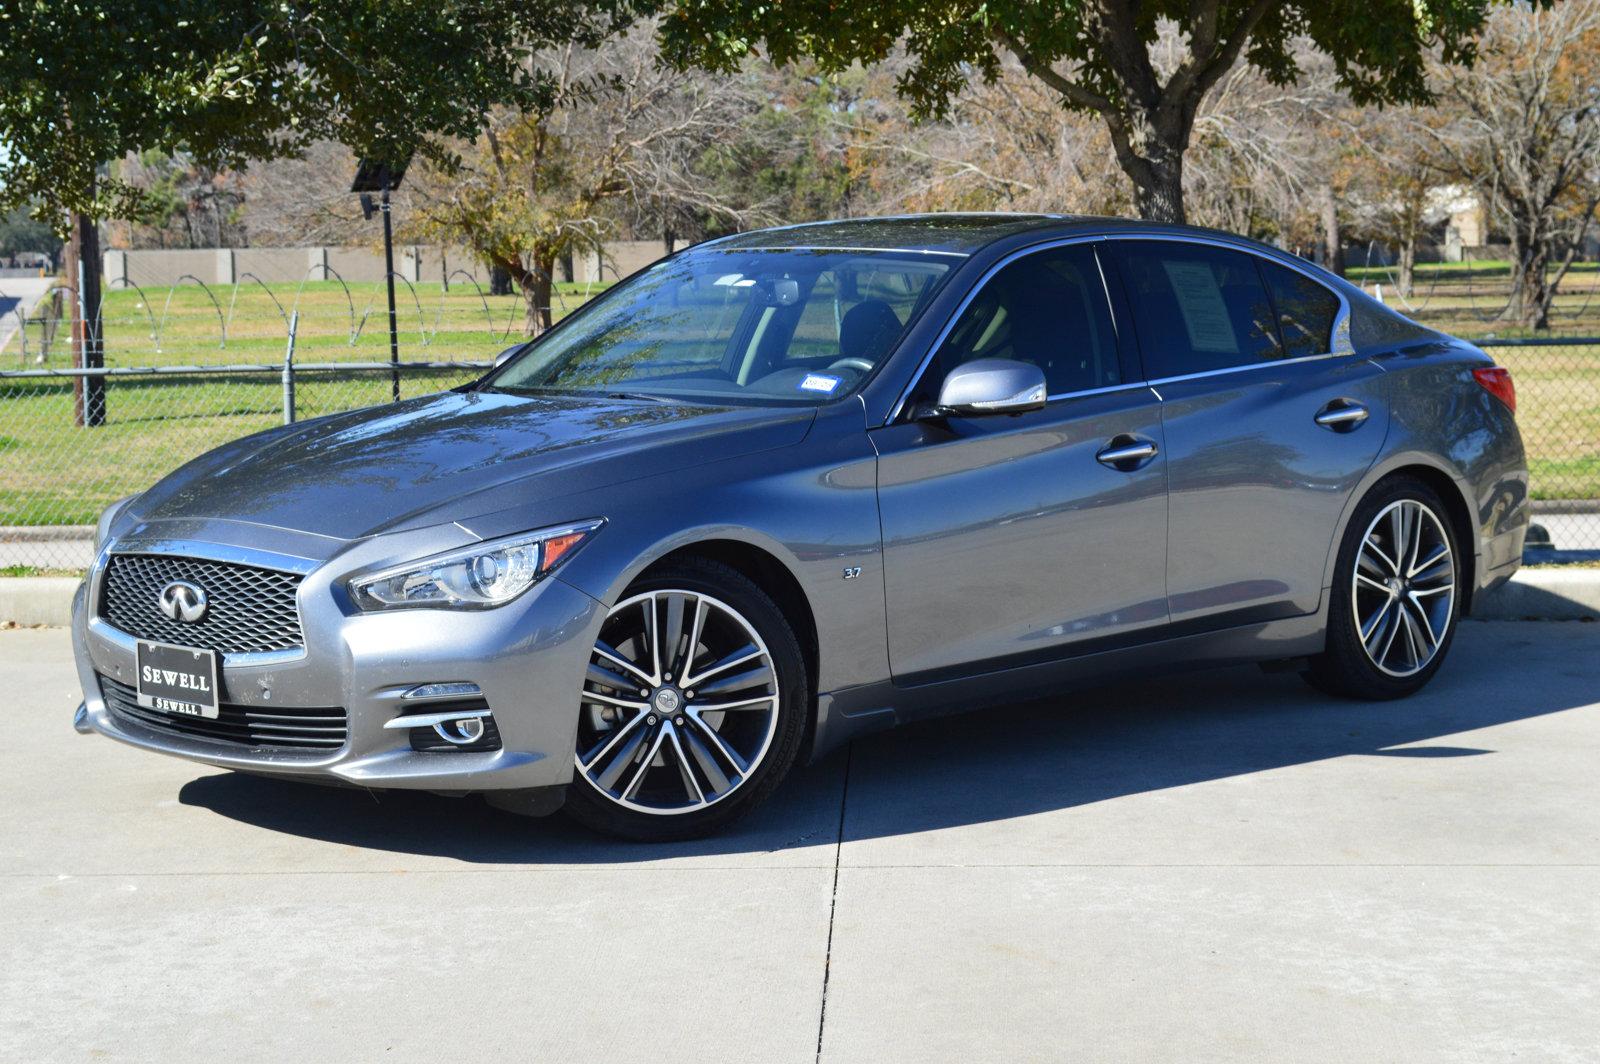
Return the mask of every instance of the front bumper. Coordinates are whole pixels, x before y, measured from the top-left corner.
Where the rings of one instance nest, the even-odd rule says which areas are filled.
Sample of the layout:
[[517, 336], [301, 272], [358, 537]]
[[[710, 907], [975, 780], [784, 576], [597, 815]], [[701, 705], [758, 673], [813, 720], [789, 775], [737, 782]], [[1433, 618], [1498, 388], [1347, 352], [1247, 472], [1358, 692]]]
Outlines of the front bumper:
[[[134, 746], [224, 768], [372, 787], [458, 792], [508, 792], [561, 786], [572, 779], [577, 717], [575, 700], [605, 611], [599, 602], [552, 576], [509, 605], [488, 611], [401, 610], [361, 614], [340, 605], [321, 569], [304, 579], [299, 597], [305, 652], [265, 664], [221, 664], [221, 700], [269, 712], [276, 707], [343, 706], [348, 717], [345, 744], [335, 751], [255, 747], [164, 732], [112, 713], [102, 693], [101, 675], [132, 686], [136, 673], [133, 639], [93, 615], [99, 564], [74, 599], [72, 628], [75, 656], [85, 698], [75, 725]], [[501, 748], [493, 751], [414, 750], [407, 729], [384, 729], [384, 724], [409, 709], [400, 696], [420, 684], [470, 682], [480, 687], [500, 734]]]

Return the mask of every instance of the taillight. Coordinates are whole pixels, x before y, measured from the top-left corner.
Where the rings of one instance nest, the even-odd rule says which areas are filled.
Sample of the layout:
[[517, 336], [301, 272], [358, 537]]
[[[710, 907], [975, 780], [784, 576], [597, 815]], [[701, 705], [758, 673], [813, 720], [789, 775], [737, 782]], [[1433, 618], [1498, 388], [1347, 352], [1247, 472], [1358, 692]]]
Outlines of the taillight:
[[1475, 369], [1472, 372], [1475, 379], [1485, 390], [1505, 404], [1513, 413], [1516, 409], [1515, 387], [1510, 371], [1504, 367], [1492, 366]]

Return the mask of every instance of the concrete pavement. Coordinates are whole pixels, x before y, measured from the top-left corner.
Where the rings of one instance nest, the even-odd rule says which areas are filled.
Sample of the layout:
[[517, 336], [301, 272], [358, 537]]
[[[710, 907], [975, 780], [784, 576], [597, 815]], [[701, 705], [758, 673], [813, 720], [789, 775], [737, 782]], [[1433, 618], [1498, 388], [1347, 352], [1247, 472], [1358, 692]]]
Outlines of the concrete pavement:
[[1409, 702], [1374, 705], [1328, 700], [1289, 677], [1240, 668], [1078, 694], [875, 736], [801, 773], [730, 837], [649, 849], [594, 839], [558, 820], [525, 822], [467, 801], [332, 790], [250, 779], [75, 735], [68, 720], [78, 697], [61, 630], [0, 631], [0, 716], [8, 739], [0, 765], [0, 1061], [229, 1060], [994, 1061], [1596, 1060], [1600, 1031], [1600, 625], [1467, 623], [1435, 685]]
[[[22, 340], [17, 338], [17, 346], [14, 350], [10, 346], [12, 340], [20, 331], [27, 316], [39, 300], [55, 283], [55, 278], [29, 277], [0, 277], [0, 354], [9, 355], [18, 360], [20, 366]], [[15, 368], [19, 367], [0, 362], [4, 368]]]

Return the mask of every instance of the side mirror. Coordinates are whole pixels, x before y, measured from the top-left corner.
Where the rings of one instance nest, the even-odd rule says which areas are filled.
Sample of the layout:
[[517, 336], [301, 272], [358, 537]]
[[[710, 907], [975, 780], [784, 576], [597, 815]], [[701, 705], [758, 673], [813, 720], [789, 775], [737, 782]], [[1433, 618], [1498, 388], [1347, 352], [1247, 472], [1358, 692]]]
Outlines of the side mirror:
[[1021, 413], [1042, 408], [1047, 401], [1047, 385], [1042, 369], [1034, 364], [1004, 359], [979, 359], [958, 366], [948, 374], [941, 387], [935, 413], [941, 416], [971, 416]]
[[505, 349], [496, 355], [493, 361], [493, 368], [498, 369], [512, 357], [521, 351], [526, 345], [526, 341]]

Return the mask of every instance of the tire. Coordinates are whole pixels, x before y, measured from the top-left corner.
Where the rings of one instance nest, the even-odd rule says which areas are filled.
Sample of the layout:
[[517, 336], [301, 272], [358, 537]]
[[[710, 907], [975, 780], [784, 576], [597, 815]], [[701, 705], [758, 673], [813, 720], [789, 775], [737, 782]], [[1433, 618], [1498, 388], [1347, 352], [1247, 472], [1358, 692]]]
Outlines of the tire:
[[659, 842], [696, 838], [719, 832], [767, 798], [789, 772], [802, 748], [811, 698], [806, 662], [792, 627], [774, 601], [742, 573], [710, 559], [689, 558], [649, 572], [628, 589], [604, 621], [583, 689], [577, 694], [579, 721], [573, 776], [564, 810], [573, 820], [594, 831], [629, 840]]
[[1400, 475], [1381, 481], [1357, 507], [1341, 541], [1334, 574], [1324, 652], [1312, 658], [1304, 678], [1316, 688], [1341, 697], [1383, 701], [1408, 696], [1425, 686], [1441, 666], [1453, 641], [1461, 602], [1462, 554], [1446, 505], [1434, 489], [1416, 478]]

